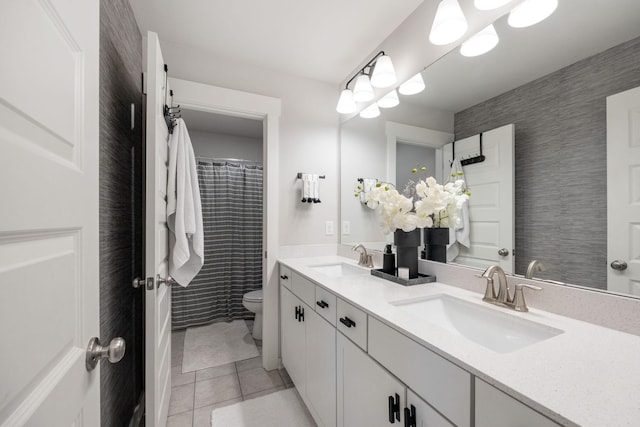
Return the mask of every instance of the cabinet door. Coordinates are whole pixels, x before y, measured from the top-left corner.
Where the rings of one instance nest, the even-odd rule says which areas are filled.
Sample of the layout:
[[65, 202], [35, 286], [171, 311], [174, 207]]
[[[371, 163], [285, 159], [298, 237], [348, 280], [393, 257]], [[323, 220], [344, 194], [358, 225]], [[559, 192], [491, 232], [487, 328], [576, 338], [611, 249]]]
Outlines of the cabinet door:
[[483, 381], [475, 378], [475, 400], [476, 427], [556, 427], [559, 425], [515, 399]]
[[305, 394], [305, 372], [306, 368], [305, 353], [306, 340], [305, 327], [305, 322], [296, 315], [297, 311], [302, 310], [304, 314], [303, 318], [306, 318], [312, 310], [308, 309], [301, 301], [286, 288], [281, 285], [281, 350], [282, 362], [293, 381], [300, 394]]
[[336, 427], [336, 329], [318, 314], [310, 310], [307, 316], [305, 312], [305, 318], [307, 338], [306, 355], [306, 366], [307, 370], [306, 383], [306, 395], [312, 411], [322, 427]]
[[415, 415], [415, 427], [455, 427], [449, 421], [437, 412], [429, 405], [411, 390], [407, 388], [407, 399], [406, 408]]
[[[380, 366], [354, 344], [338, 332], [337, 337], [337, 411], [338, 417], [337, 426], [342, 427], [365, 426], [370, 427], [395, 425], [401, 426], [404, 419], [403, 410], [405, 406], [405, 388], [403, 384]], [[389, 421], [389, 397], [396, 401], [397, 397], [400, 416], [400, 420]]]

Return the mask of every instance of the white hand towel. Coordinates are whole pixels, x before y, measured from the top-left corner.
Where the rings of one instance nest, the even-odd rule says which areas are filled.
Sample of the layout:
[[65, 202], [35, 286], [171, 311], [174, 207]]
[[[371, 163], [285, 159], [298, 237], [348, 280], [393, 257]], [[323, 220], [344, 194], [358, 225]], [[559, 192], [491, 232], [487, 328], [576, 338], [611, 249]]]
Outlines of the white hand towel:
[[307, 173], [303, 173], [302, 175], [303, 187], [303, 191], [302, 202], [310, 202], [311, 196], [311, 175]]
[[[455, 229], [450, 229], [450, 234], [449, 243], [447, 247], [447, 261], [453, 261], [459, 254], [459, 249], [458, 244], [462, 245], [468, 248], [470, 247], [470, 238], [469, 233], [470, 229], [469, 220], [469, 212], [468, 199], [462, 206], [459, 214], [460, 218], [460, 225]], [[463, 169], [459, 159], [453, 159], [449, 181], [453, 182], [459, 179], [465, 180], [463, 175], [459, 175], [458, 172], [462, 172]]]
[[312, 174], [311, 177], [311, 193], [312, 199], [314, 203], [318, 203], [320, 202], [319, 195], [319, 175], [317, 174]]
[[184, 120], [178, 118], [169, 142], [169, 159], [167, 193], [167, 221], [169, 229], [169, 274], [181, 285], [186, 287], [201, 269], [204, 262], [204, 234], [203, 230], [201, 202], [198, 182], [196, 161], [191, 142]]

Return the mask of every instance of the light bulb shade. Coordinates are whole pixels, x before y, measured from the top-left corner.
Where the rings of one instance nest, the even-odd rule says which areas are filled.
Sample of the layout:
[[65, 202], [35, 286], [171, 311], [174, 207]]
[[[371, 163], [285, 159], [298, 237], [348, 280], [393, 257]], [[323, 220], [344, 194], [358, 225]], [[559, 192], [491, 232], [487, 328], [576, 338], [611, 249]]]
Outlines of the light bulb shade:
[[374, 118], [379, 116], [380, 115], [380, 111], [377, 104], [375, 103], [364, 109], [359, 113], [360, 117], [365, 118]]
[[468, 25], [461, 8], [457, 0], [443, 0], [439, 3], [429, 37], [430, 42], [436, 45], [445, 45], [453, 42], [461, 38], [467, 31]]
[[389, 55], [382, 55], [376, 60], [375, 64], [371, 78], [371, 85], [378, 88], [385, 88], [395, 84], [397, 79], [395, 71]]
[[344, 89], [341, 93], [336, 109], [337, 113], [346, 114], [354, 113], [356, 110], [356, 104], [353, 98], [353, 92], [349, 89]]
[[461, 45], [460, 52], [463, 56], [470, 57], [478, 56], [488, 52], [494, 48], [499, 43], [499, 37], [492, 23], [491, 24], [466, 41]]
[[496, 9], [510, 2], [512, 0], [474, 0], [474, 6], [479, 10], [491, 10]]
[[399, 99], [397, 93], [395, 89], [392, 90], [392, 91], [388, 93], [380, 99], [377, 101], [377, 105], [381, 108], [392, 108], [398, 105], [399, 105]]
[[400, 94], [405, 95], [413, 95], [422, 92], [425, 88], [425, 84], [420, 72], [416, 74], [400, 86], [399, 89]]
[[511, 27], [518, 28], [524, 28], [538, 23], [550, 16], [556, 9], [558, 5], [558, 0], [526, 0], [514, 8], [510, 13], [508, 19], [508, 23]]
[[353, 92], [353, 100], [357, 102], [366, 102], [371, 101], [374, 97], [374, 93], [368, 76], [362, 73], [356, 80]]

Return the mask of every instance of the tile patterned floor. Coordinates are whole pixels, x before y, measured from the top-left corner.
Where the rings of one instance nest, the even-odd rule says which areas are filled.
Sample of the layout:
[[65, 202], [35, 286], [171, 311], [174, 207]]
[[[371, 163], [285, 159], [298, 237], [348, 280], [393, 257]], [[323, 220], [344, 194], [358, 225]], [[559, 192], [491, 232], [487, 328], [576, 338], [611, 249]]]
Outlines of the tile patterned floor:
[[[210, 427], [211, 419], [211, 413], [214, 408], [265, 395], [294, 386], [285, 369], [268, 371], [262, 368], [261, 356], [228, 364], [187, 373], [181, 373], [183, 349], [184, 345], [185, 331], [177, 331], [172, 334], [172, 389], [167, 427]], [[261, 341], [255, 340], [256, 345], [262, 354]], [[248, 328], [252, 329], [252, 321], [247, 321]]]

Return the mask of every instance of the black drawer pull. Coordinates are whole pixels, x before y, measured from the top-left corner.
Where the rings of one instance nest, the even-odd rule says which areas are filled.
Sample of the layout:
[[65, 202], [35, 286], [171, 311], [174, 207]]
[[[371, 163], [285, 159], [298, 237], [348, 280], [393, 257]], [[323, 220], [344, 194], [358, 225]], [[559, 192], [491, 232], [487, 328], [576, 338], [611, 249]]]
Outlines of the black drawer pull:
[[320, 307], [324, 309], [324, 308], [328, 308], [329, 306], [329, 304], [324, 301], [320, 300], [322, 301], [317, 301], [316, 304]]
[[298, 321], [301, 322], [305, 321], [304, 320], [304, 307], [300, 306], [299, 309]]
[[300, 312], [300, 306], [296, 306], [295, 309], [295, 319], [298, 320], [299, 320]]
[[356, 325], [356, 323], [352, 320], [345, 316], [344, 318], [341, 318], [338, 320], [348, 328], [355, 327]]
[[280, 278], [284, 280], [288, 280], [288, 276], [286, 275], [281, 275]]
[[410, 409], [408, 408], [404, 408], [404, 415], [405, 419], [404, 421], [405, 427], [417, 427], [416, 414], [416, 409], [414, 405], [410, 405]]
[[394, 396], [388, 396], [389, 412], [389, 423], [394, 424], [395, 420], [400, 421], [400, 397], [396, 392], [394, 400]]

